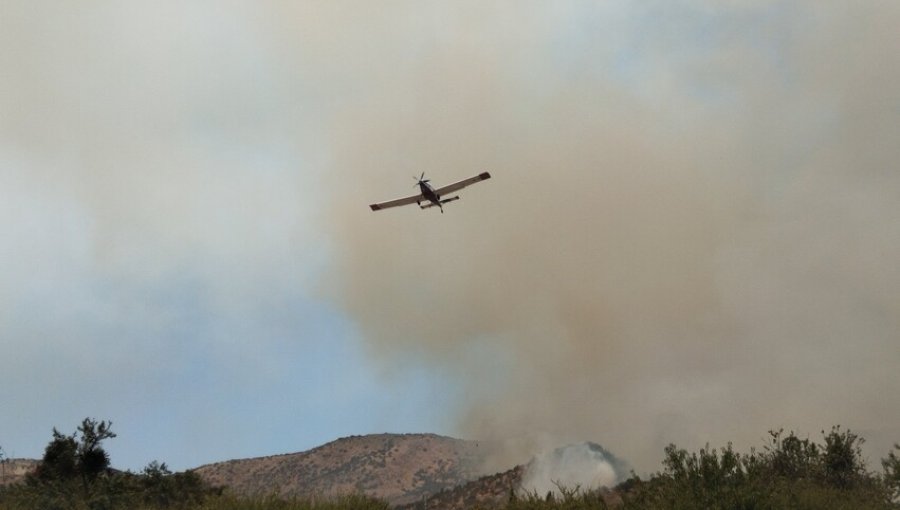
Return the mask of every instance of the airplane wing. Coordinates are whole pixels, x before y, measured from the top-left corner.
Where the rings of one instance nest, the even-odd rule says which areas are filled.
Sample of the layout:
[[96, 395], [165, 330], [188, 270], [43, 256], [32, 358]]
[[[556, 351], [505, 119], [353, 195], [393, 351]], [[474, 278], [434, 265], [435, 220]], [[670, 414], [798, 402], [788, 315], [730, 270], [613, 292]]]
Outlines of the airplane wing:
[[423, 195], [420, 193], [418, 194], [398, 199], [388, 201], [372, 204], [369, 206], [373, 211], [377, 211], [383, 209], [411, 204], [425, 199]]
[[437, 195], [442, 196], [461, 189], [473, 184], [490, 178], [491, 176], [488, 172], [484, 172], [476, 176], [447, 185], [435, 190]]

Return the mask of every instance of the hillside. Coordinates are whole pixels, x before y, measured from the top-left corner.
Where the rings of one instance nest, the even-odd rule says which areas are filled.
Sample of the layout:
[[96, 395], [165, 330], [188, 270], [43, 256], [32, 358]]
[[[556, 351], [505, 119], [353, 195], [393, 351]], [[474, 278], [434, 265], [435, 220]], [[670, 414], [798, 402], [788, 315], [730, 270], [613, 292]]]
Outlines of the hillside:
[[516, 466], [504, 472], [485, 476], [450, 489], [441, 490], [427, 499], [404, 506], [402, 510], [464, 510], [474, 508], [493, 508], [503, 505], [512, 498], [544, 498], [549, 491], [558, 492], [561, 483], [566, 490], [584, 489], [596, 491], [593, 497], [600, 497], [607, 506], [621, 503], [620, 495], [610, 488], [626, 479], [629, 468], [627, 464], [599, 444], [588, 442], [583, 442], [560, 447], [532, 458], [528, 464]]
[[305, 452], [224, 462], [202, 466], [195, 470], [204, 480], [215, 485], [227, 486], [238, 495], [262, 495], [276, 492], [283, 496], [328, 496], [352, 493], [360, 493], [384, 499], [394, 506], [421, 501], [443, 490], [447, 490], [475, 479], [481, 474], [478, 469], [482, 456], [477, 443], [430, 434], [382, 434], [343, 438]]
[[[506, 506], [513, 498], [526, 502], [524, 508], [535, 507], [526, 503], [534, 498], [542, 499], [548, 496], [531, 492], [522, 492], [521, 485], [529, 466], [519, 465], [505, 472], [486, 476], [448, 490], [442, 490], [425, 500], [399, 507], [395, 510], [458, 510], [511, 508]], [[602, 488], [584, 496], [588, 499], [599, 499], [603, 503], [595, 505], [593, 501], [586, 505], [579, 505], [576, 500], [575, 508], [615, 508], [621, 505], [623, 497], [614, 489]], [[564, 505], [561, 508], [573, 508]]]
[[0, 463], [0, 486], [3, 486], [24, 481], [26, 475], [35, 469], [40, 461], [29, 459], [7, 459]]
[[481, 507], [488, 508], [508, 500], [513, 492], [517, 492], [521, 484], [525, 468], [524, 466], [518, 466], [505, 472], [485, 476], [450, 489], [441, 490], [428, 498], [402, 506], [397, 510], [417, 510], [421, 509], [438, 510], [462, 510]]

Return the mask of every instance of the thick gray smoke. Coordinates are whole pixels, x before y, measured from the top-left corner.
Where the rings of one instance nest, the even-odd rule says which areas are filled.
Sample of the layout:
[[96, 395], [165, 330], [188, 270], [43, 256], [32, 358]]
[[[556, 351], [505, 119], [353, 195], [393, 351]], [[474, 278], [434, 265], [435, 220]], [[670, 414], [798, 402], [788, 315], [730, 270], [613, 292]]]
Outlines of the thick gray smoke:
[[[738, 448], [758, 444], [768, 429], [782, 426], [812, 433], [838, 422], [863, 433], [877, 455], [899, 436], [900, 410], [884, 396], [900, 387], [900, 322], [900, 173], [900, 112], [899, 5], [880, 1], [830, 7], [814, 2], [688, 2], [515, 9], [462, 14], [425, 8], [409, 25], [377, 19], [360, 34], [341, 40], [362, 63], [360, 84], [367, 92], [347, 102], [333, 123], [334, 173], [344, 198], [332, 211], [336, 270], [329, 284], [371, 340], [372, 353], [387, 366], [418, 355], [465, 381], [465, 410], [458, 425], [467, 436], [504, 441], [510, 448], [498, 463], [526, 460], [547, 437], [561, 442], [594, 439], [610, 446], [643, 470], [656, 469], [668, 441], [691, 447], [735, 441]], [[489, 169], [496, 178], [469, 189], [442, 214], [410, 208], [371, 213], [364, 204], [412, 192], [411, 176], [424, 170], [438, 185]], [[384, 36], [390, 27], [406, 37]]]
[[[694, 447], [734, 440], [736, 448], [757, 444], [769, 428], [782, 426], [811, 434], [837, 423], [867, 436], [874, 457], [900, 438], [900, 408], [888, 397], [900, 390], [900, 86], [900, 3], [891, 1], [729, 0], [418, 2], [196, 0], [156, 2], [92, 0], [76, 7], [35, 0], [0, 5], [0, 114], [0, 212], [6, 220], [0, 281], [0, 339], [8, 349], [8, 381], [43, 372], [62, 376], [32, 386], [49, 394], [72, 385], [47, 350], [80, 360], [85, 374], [113, 367], [109, 381], [129, 380], [132, 372], [185, 359], [182, 338], [203, 337], [190, 328], [211, 330], [195, 358], [233, 367], [221, 378], [239, 388], [263, 375], [284, 373], [295, 329], [279, 334], [269, 312], [317, 287], [356, 323], [384, 374], [414, 362], [460, 383], [439, 401], [461, 396], [457, 433], [500, 445], [491, 466], [502, 470], [545, 449], [583, 440], [599, 441], [643, 471], [657, 469], [665, 443]], [[465, 190], [443, 215], [410, 207], [372, 213], [367, 204], [407, 194], [421, 171], [438, 185], [488, 170], [495, 178]], [[181, 286], [197, 289], [198, 320], [168, 297], [189, 294]], [[251, 316], [246, 329], [230, 328], [225, 317]], [[150, 297], [161, 281], [180, 284]], [[7, 391], [29, 407], [13, 382]]]

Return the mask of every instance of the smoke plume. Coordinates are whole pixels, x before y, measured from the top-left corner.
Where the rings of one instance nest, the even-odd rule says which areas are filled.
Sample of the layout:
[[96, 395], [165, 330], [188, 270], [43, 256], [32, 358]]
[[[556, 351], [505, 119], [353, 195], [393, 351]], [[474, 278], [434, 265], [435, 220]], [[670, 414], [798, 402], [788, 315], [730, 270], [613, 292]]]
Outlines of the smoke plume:
[[627, 465], [599, 445], [587, 442], [560, 447], [548, 452], [543, 452], [530, 461], [526, 467], [521, 486], [522, 491], [540, 496], [549, 493], [559, 493], [561, 489], [587, 491], [604, 487], [612, 487], [626, 479], [629, 473]]
[[[896, 169], [900, 148], [900, 62], [891, 49], [900, 46], [900, 6], [882, 1], [828, 8], [814, 2], [719, 3], [690, 1], [574, 7], [516, 8], [509, 12], [447, 13], [426, 9], [408, 25], [392, 26], [411, 40], [346, 38], [354, 57], [382, 56], [377, 64], [361, 64], [366, 92], [339, 105], [331, 126], [333, 171], [343, 199], [331, 210], [335, 265], [328, 287], [358, 322], [386, 370], [417, 356], [464, 381], [464, 409], [459, 422], [460, 433], [507, 444], [503, 460], [526, 460], [547, 437], [558, 443], [588, 439], [602, 441], [644, 470], [655, 469], [668, 442], [690, 447], [733, 440], [738, 447], [756, 444], [768, 429], [782, 426], [812, 433], [837, 422], [861, 432], [880, 448], [899, 436], [900, 410], [883, 396], [900, 387], [898, 336], [900, 332], [900, 183]], [[423, 171], [439, 185], [489, 169], [495, 178], [468, 189], [443, 213], [407, 208], [372, 213], [364, 205], [413, 192], [411, 176]], [[389, 24], [378, 17], [364, 32], [383, 35]]]
[[[183, 381], [160, 393], [145, 414], [166, 421], [173, 402], [182, 402], [179, 445], [241, 443], [262, 422], [288, 422], [297, 414], [324, 415], [318, 400], [281, 402], [287, 388], [338, 388], [332, 357], [309, 357], [328, 337], [292, 305], [320, 291], [365, 339], [369, 357], [386, 376], [413, 365], [457, 383], [433, 401], [459, 403], [456, 433], [499, 445], [490, 464], [500, 470], [560, 445], [593, 439], [644, 471], [656, 469], [668, 442], [688, 448], [734, 441], [736, 448], [757, 444], [770, 427], [813, 433], [837, 423], [862, 434], [876, 456], [900, 439], [900, 408], [888, 397], [900, 390], [900, 143], [900, 3], [888, 1], [732, 0], [417, 2], [195, 0], [190, 2], [90, 1], [81, 6], [34, 0], [0, 5], [0, 134], [0, 253], [0, 342], [9, 354], [0, 401], [17, 403], [3, 427], [27, 433], [38, 423], [63, 424], [57, 410], [67, 391], [94, 398], [90, 374], [102, 373], [125, 415], [155, 381]], [[372, 213], [366, 205], [414, 192], [412, 176], [423, 172], [438, 185], [490, 170], [494, 178], [464, 190], [444, 213], [408, 207]], [[246, 423], [231, 441], [211, 439], [230, 415], [210, 407], [199, 420], [197, 408], [221, 404]], [[261, 420], [233, 403], [240, 388], [249, 404], [266, 393], [278, 419]], [[217, 397], [180, 398], [204, 381]], [[336, 389], [321, 400], [351, 401]]]

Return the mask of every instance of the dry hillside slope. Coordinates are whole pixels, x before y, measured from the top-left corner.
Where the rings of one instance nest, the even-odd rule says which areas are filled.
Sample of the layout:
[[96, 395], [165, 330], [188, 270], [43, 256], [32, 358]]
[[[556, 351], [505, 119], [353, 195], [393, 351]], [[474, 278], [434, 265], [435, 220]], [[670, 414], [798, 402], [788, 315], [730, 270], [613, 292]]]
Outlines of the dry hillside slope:
[[464, 510], [474, 508], [489, 508], [502, 503], [510, 498], [511, 494], [518, 493], [520, 489], [525, 467], [520, 465], [505, 472], [482, 477], [451, 489], [442, 490], [426, 499], [404, 505], [396, 510]]
[[482, 456], [478, 443], [429, 434], [382, 434], [343, 438], [305, 452], [259, 458], [236, 460], [202, 466], [194, 471], [211, 484], [226, 486], [236, 493], [244, 495], [258, 495], [276, 492], [283, 496], [330, 496], [351, 493], [362, 493], [381, 498], [394, 505], [408, 504], [425, 499], [436, 493], [476, 479], [480, 474], [478, 469]]
[[39, 463], [39, 461], [31, 459], [5, 459], [0, 464], [0, 486], [23, 482], [27, 474], [35, 470]]

